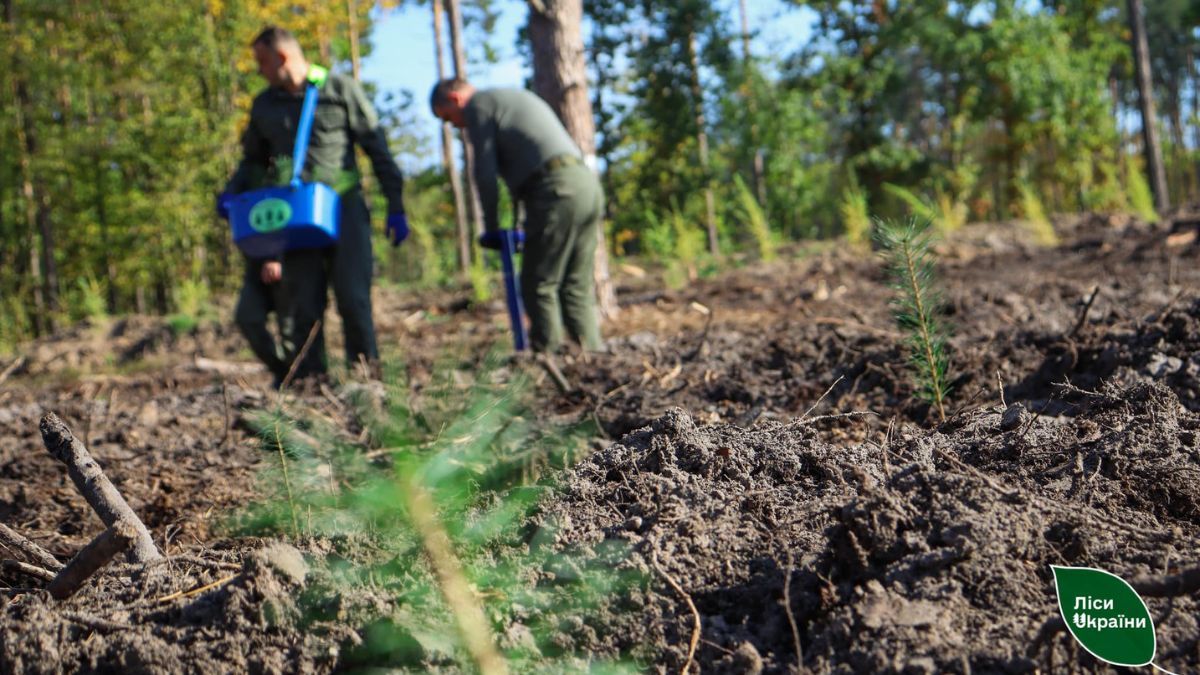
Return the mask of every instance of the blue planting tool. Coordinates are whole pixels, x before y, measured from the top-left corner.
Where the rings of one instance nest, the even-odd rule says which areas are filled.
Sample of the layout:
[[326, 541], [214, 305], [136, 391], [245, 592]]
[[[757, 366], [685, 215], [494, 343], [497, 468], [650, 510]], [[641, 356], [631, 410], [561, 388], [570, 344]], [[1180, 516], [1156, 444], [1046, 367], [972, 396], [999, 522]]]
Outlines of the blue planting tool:
[[513, 334], [515, 351], [520, 352], [527, 350], [527, 336], [524, 323], [524, 313], [521, 295], [520, 281], [515, 267], [514, 254], [519, 251], [518, 243], [518, 233], [514, 230], [500, 230], [500, 244], [499, 251], [501, 258], [505, 287], [507, 306]]
[[[307, 85], [293, 151], [292, 176], [288, 186], [264, 188], [235, 196], [228, 206], [234, 241], [250, 257], [274, 257], [290, 249], [326, 247], [335, 244], [338, 238], [339, 196], [334, 189], [320, 182], [303, 183], [300, 176], [305, 164], [318, 95], [319, 83], [311, 81]], [[323, 81], [323, 70], [313, 66], [314, 76]]]

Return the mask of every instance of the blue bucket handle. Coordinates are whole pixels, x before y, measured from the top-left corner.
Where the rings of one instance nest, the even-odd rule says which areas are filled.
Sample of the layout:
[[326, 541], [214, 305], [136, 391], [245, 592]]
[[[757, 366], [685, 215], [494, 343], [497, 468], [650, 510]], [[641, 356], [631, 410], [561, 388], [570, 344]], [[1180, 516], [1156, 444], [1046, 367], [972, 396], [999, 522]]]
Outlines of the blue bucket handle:
[[293, 152], [293, 170], [290, 184], [292, 188], [297, 189], [301, 186], [301, 174], [305, 164], [318, 95], [318, 86], [310, 81], [307, 85]]

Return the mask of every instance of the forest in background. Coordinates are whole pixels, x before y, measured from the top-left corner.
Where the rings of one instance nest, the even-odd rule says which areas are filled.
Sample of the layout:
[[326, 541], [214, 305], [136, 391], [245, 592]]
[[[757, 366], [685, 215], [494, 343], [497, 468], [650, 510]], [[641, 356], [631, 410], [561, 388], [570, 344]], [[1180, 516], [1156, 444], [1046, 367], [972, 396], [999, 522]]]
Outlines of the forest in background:
[[[780, 242], [843, 236], [864, 241], [871, 216], [926, 215], [947, 231], [967, 222], [1020, 219], [1048, 224], [1047, 214], [1092, 211], [1155, 216], [1155, 200], [1147, 178], [1128, 7], [1124, 0], [946, 2], [935, 0], [797, 0], [820, 15], [812, 40], [766, 58], [754, 57], [755, 27], [746, 24], [744, 4], [727, 0], [587, 0], [583, 30], [598, 157], [610, 203], [606, 237], [613, 256], [636, 255], [667, 265], [694, 265], [740, 252], [768, 258]], [[247, 43], [266, 22], [292, 27], [316, 60], [350, 73], [370, 47], [373, 13], [387, 8], [364, 1], [320, 2], [0, 0], [0, 313], [0, 347], [48, 333], [69, 320], [132, 312], [202, 316], [215, 296], [237, 288], [242, 264], [212, 201], [238, 160], [238, 138], [251, 98], [261, 87]], [[1195, 62], [1200, 6], [1187, 0], [1145, 0], [1145, 26], [1169, 203], [1184, 204], [1196, 199], [1200, 95]], [[437, 166], [407, 177], [406, 202], [416, 233], [396, 254], [380, 247], [381, 276], [401, 284], [454, 284], [465, 278], [451, 177]], [[411, 147], [412, 119], [426, 115], [424, 91], [377, 100], [400, 153]], [[496, 12], [522, 10], [493, 0], [448, 0], [429, 11], [463, 10], [483, 33]]]

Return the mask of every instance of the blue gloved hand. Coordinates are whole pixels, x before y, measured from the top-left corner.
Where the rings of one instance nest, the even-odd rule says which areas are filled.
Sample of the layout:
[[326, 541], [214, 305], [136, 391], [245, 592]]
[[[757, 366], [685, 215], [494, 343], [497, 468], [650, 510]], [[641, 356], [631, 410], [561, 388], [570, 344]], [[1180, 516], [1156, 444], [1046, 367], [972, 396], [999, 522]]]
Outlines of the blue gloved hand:
[[219, 217], [223, 219], [228, 220], [230, 216], [229, 210], [235, 195], [229, 192], [221, 192], [216, 199], [216, 211]]
[[404, 212], [397, 212], [388, 215], [386, 220], [385, 231], [393, 247], [399, 246], [409, 235], [410, 231], [406, 215]]
[[510, 231], [514, 238], [515, 248], [514, 252], [518, 252], [522, 251], [525, 240], [525, 235], [524, 231], [520, 230], [511, 231], [505, 230], [496, 230], [483, 233], [478, 240], [481, 247], [496, 250], [501, 250], [504, 239]]

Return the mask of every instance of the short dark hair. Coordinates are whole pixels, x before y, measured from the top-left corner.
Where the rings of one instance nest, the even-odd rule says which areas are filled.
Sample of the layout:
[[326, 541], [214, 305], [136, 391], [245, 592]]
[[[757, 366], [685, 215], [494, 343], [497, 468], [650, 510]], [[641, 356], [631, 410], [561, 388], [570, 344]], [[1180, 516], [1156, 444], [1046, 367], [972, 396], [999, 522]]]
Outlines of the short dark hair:
[[444, 107], [450, 103], [449, 97], [451, 93], [462, 90], [470, 85], [464, 78], [449, 78], [441, 80], [435, 84], [430, 95], [430, 106], [433, 111], [440, 107]]
[[262, 45], [267, 48], [276, 49], [282, 46], [291, 46], [300, 47], [299, 42], [293, 33], [284, 28], [273, 25], [269, 25], [260, 32], [251, 43], [251, 47]]

